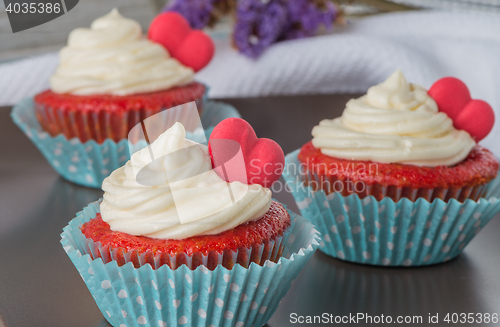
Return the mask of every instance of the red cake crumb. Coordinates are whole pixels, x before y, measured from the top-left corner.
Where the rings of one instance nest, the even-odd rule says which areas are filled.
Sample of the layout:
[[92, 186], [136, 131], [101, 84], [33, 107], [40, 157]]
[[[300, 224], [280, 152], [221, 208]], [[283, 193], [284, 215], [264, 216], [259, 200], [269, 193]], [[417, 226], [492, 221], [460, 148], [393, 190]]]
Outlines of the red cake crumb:
[[35, 114], [43, 129], [53, 136], [63, 134], [69, 139], [77, 136], [83, 142], [92, 139], [101, 144], [107, 137], [117, 141], [127, 138], [129, 130], [142, 120], [163, 110], [193, 101], [197, 102], [198, 111], [202, 109], [202, 99], [206, 90], [203, 84], [195, 82], [188, 85], [157, 92], [121, 96], [104, 94], [84, 96], [65, 94], [58, 94], [48, 90], [36, 95], [34, 99], [35, 105]]
[[[205, 255], [216, 253], [222, 254], [228, 251], [235, 251], [240, 249], [255, 248], [260, 245], [264, 245], [264, 252], [279, 252], [274, 259], [277, 261], [281, 255], [282, 248], [278, 251], [265, 245], [277, 237], [283, 235], [284, 231], [289, 227], [291, 223], [289, 214], [280, 203], [273, 201], [271, 207], [262, 218], [240, 225], [235, 228], [216, 235], [208, 235], [191, 237], [183, 240], [158, 239], [141, 236], [137, 236], [111, 230], [109, 224], [103, 221], [100, 214], [81, 227], [82, 233], [88, 238], [105, 246], [109, 246], [113, 249], [122, 249], [126, 252], [131, 251], [137, 251], [139, 255], [146, 253], [156, 256], [164, 254], [175, 256], [179, 254], [191, 256], [196, 253], [201, 253]], [[236, 262], [228, 262], [229, 256], [224, 261], [224, 266], [230, 270], [235, 263], [243, 262], [249, 258], [238, 257]], [[263, 264], [259, 258], [254, 258], [250, 261]], [[273, 253], [262, 253], [262, 258], [268, 257]], [[209, 269], [215, 268], [213, 264], [209, 262]], [[256, 256], [256, 252], [249, 255]], [[124, 262], [117, 262], [122, 265]]]
[[[327, 156], [321, 153], [320, 149], [315, 148], [310, 141], [302, 147], [298, 157], [299, 161], [306, 165], [307, 169], [311, 174], [306, 178], [308, 183], [324, 189], [326, 193], [332, 192], [332, 184], [339, 181], [344, 185], [341, 194], [346, 195], [356, 193], [362, 197], [372, 194], [378, 201], [387, 196], [395, 200], [405, 197], [412, 199], [423, 197], [431, 201], [436, 198], [446, 200], [453, 198], [463, 201], [468, 198], [475, 200], [480, 197], [485, 185], [496, 177], [499, 165], [492, 153], [486, 149], [478, 145], [471, 151], [466, 159], [453, 166], [421, 167], [412, 165], [398, 164], [375, 163], [370, 161], [364, 161], [348, 160]], [[368, 187], [361, 191], [361, 186], [356, 190], [357, 181]]]

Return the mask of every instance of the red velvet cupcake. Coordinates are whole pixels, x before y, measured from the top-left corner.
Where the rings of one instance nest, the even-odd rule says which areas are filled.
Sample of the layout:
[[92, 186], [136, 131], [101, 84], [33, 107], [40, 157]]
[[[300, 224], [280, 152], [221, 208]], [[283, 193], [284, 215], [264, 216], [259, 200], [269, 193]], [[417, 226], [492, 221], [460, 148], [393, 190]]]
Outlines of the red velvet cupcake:
[[[371, 195], [378, 200], [388, 197], [396, 201], [406, 197], [413, 201], [421, 197], [429, 201], [440, 199], [445, 201], [456, 199], [462, 202], [468, 199], [477, 200], [484, 194], [487, 184], [496, 177], [499, 165], [492, 153], [486, 149], [476, 144], [491, 129], [494, 119], [488, 118], [487, 125], [476, 126], [458, 123], [460, 119], [450, 120], [450, 111], [460, 112], [463, 108], [442, 110], [445, 106], [439, 100], [439, 108], [435, 100], [420, 86], [407, 83], [401, 72], [397, 71], [383, 83], [369, 89], [366, 96], [348, 101], [342, 117], [331, 120], [324, 120], [312, 130], [313, 140], [302, 147], [297, 159], [305, 166], [305, 182], [315, 190], [322, 189], [327, 194], [338, 192], [345, 196], [355, 193], [361, 198]], [[432, 94], [437, 98], [447, 98], [438, 92], [455, 92], [444, 87]], [[480, 107], [489, 116], [494, 111], [482, 101]], [[470, 106], [476, 105], [475, 100], [470, 100]], [[464, 84], [461, 89], [468, 90]], [[441, 85], [439, 80], [435, 85]]]
[[[144, 38], [139, 24], [135, 21], [122, 17], [116, 9], [109, 14], [95, 20], [89, 29], [79, 28], [70, 33], [68, 45], [60, 51], [60, 64], [50, 81], [51, 89], [36, 95], [34, 100], [36, 116], [43, 129], [53, 136], [64, 134], [68, 139], [76, 137], [83, 142], [91, 140], [101, 143], [108, 138], [117, 141], [125, 139], [131, 128], [147, 117], [176, 106], [195, 101], [201, 114], [203, 100], [206, 90], [205, 86], [194, 81], [194, 70], [172, 57], [162, 45]], [[178, 119], [179, 112], [172, 112], [172, 117]], [[165, 34], [170, 31], [160, 31]]]
[[[462, 202], [468, 199], [476, 200], [481, 197], [487, 184], [496, 177], [499, 165], [492, 153], [486, 149], [478, 145], [472, 149], [467, 158], [454, 166], [420, 167], [411, 165], [376, 163], [369, 161], [348, 160], [327, 156], [321, 153], [320, 149], [315, 148], [311, 141], [302, 147], [297, 158], [305, 165], [308, 173], [306, 177], [306, 186], [310, 186], [315, 190], [321, 189], [327, 194], [339, 192], [344, 196], [357, 193], [360, 199], [372, 194], [377, 201], [387, 197], [397, 201], [404, 197], [413, 200], [421, 197], [431, 201], [437, 198], [447, 201], [453, 198]], [[334, 171], [326, 167], [343, 167]]]
[[[207, 146], [185, 139], [186, 132], [182, 124], [178, 123], [162, 134], [149, 146], [133, 154], [130, 160], [104, 180], [102, 187], [104, 194], [99, 214], [80, 228], [87, 239], [106, 247], [106, 253], [112, 253], [119, 266], [132, 262], [136, 268], [148, 263], [155, 269], [167, 264], [173, 270], [185, 263], [191, 270], [202, 265], [212, 270], [221, 265], [230, 270], [236, 263], [247, 269], [252, 262], [262, 266], [267, 260], [277, 262], [281, 256], [291, 223], [289, 213], [281, 204], [272, 200], [270, 186], [281, 174], [254, 177], [251, 184], [237, 180], [232, 180], [220, 175], [212, 163], [212, 158], [229, 158], [226, 154], [232, 150], [227, 147], [212, 146], [210, 156]], [[242, 162], [228, 164], [225, 171], [230, 176], [235, 176], [235, 171], [241, 172], [253, 168], [243, 162], [258, 159], [262, 165], [282, 164], [284, 157], [281, 148], [273, 141], [264, 139], [254, 143], [257, 139], [249, 124], [241, 119], [226, 119], [216, 126], [210, 138], [211, 145], [216, 137], [218, 144], [231, 138], [235, 128], [246, 129], [245, 133], [238, 133], [239, 144], [244, 144]], [[253, 153], [251, 144], [259, 147], [259, 156], [247, 157], [247, 153]], [[92, 252], [93, 258], [101, 257], [105, 263], [113, 260], [97, 252]], [[227, 162], [218, 162], [223, 166]]]
[[76, 137], [83, 142], [94, 139], [98, 144], [107, 139], [111, 139], [116, 142], [127, 138], [129, 130], [146, 118], [167, 109], [190, 102], [195, 100], [200, 116], [203, 106], [203, 97], [207, 88], [202, 84], [194, 82], [187, 85], [150, 93], [127, 95], [123, 96], [111, 95], [93, 95], [81, 96], [69, 94], [59, 94], [49, 90], [35, 96], [35, 114], [43, 129], [53, 136], [63, 134], [69, 139]]
[[[263, 265], [267, 259], [276, 263], [282, 255], [284, 244], [281, 240], [291, 223], [289, 214], [283, 206], [274, 200], [270, 207], [263, 217], [240, 225], [233, 229], [214, 235], [196, 236], [179, 240], [149, 238], [144, 236], [136, 236], [111, 230], [109, 224], [103, 221], [100, 214], [80, 228], [86, 237], [118, 251], [121, 259], [117, 260], [120, 267], [127, 262], [123, 255], [128, 252], [135, 252], [131, 260], [136, 268], [148, 262], [155, 270], [166, 263], [172, 270], [186, 263], [186, 258], [191, 257], [192, 261], [190, 265], [193, 270], [202, 264], [212, 271], [220, 262], [226, 269], [232, 269], [236, 263], [246, 268], [253, 262], [259, 265]], [[145, 261], [141, 263], [139, 258], [146, 254]], [[204, 263], [204, 257], [209, 259]]]
[[[112, 173], [103, 183], [104, 195], [102, 201], [93, 202], [78, 213], [63, 230], [61, 241], [64, 249], [80, 274], [105, 318], [114, 326], [158, 325], [162, 326], [195, 325], [248, 325], [263, 326], [273, 314], [289, 287], [319, 245], [319, 234], [311, 223], [272, 200], [270, 187], [282, 173], [260, 174], [255, 166], [283, 166], [283, 152], [275, 142], [265, 139], [258, 139], [249, 124], [240, 119], [226, 119], [215, 127], [209, 140], [210, 154], [207, 146], [185, 139], [185, 129], [179, 122], [162, 134], [149, 146], [133, 154], [130, 161]], [[253, 177], [252, 184], [234, 179], [247, 173]], [[215, 166], [221, 164], [223, 172], [220, 176]]]

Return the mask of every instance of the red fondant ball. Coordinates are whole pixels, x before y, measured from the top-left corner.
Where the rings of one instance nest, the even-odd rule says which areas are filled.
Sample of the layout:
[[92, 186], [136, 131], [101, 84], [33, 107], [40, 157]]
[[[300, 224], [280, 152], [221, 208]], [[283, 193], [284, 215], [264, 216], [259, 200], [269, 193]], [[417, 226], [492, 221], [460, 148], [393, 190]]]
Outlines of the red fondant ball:
[[181, 45], [186, 37], [192, 32], [188, 21], [180, 14], [173, 12], [166, 12], [158, 15], [151, 23], [148, 32], [148, 38], [164, 46], [172, 56], [172, 51]]
[[475, 140], [477, 142], [485, 138], [492, 129], [495, 121], [495, 117], [494, 112], [490, 105], [484, 101], [480, 100], [472, 100], [461, 110], [454, 120], [454, 126], [458, 129], [466, 130]]
[[194, 71], [198, 71], [205, 67], [211, 61], [215, 50], [214, 45], [210, 38], [203, 32], [196, 30], [190, 33], [184, 40], [181, 46], [174, 50], [174, 56], [183, 64], [194, 69]]
[[428, 91], [429, 95], [436, 101], [440, 111], [445, 112], [452, 120], [458, 115], [460, 111], [471, 99], [470, 93], [465, 83], [458, 79], [453, 77], [446, 77], [436, 81]]

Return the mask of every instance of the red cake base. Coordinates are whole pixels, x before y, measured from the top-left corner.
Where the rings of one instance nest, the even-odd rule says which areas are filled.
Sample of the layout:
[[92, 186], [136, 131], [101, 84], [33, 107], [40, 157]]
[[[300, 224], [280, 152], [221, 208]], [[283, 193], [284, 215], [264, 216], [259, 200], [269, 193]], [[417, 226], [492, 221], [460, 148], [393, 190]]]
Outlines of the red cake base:
[[151, 93], [122, 96], [108, 95], [102, 95], [80, 96], [68, 94], [58, 94], [48, 90], [36, 95], [34, 99], [35, 105], [35, 114], [43, 129], [53, 136], [63, 134], [69, 139], [76, 137], [83, 142], [91, 140], [101, 143], [108, 138], [116, 142], [127, 138], [128, 132], [136, 125], [146, 118], [166, 109], [190, 102], [195, 100], [201, 115], [203, 97], [206, 89], [203, 84], [194, 82], [188, 85]]
[[[150, 263], [154, 269], [164, 264], [171, 266], [171, 257], [177, 257], [176, 266], [185, 263], [186, 255], [192, 258], [193, 262], [191, 268], [195, 268], [203, 263], [203, 257], [208, 256], [207, 268], [214, 269], [217, 265], [217, 259], [219, 255], [223, 255], [222, 265], [230, 270], [236, 263], [246, 266], [252, 261], [262, 266], [266, 260], [277, 262], [282, 254], [284, 244], [276, 242], [277, 248], [274, 241], [284, 233], [291, 223], [289, 214], [283, 206], [274, 200], [269, 210], [262, 218], [240, 225], [235, 228], [216, 235], [197, 236], [181, 240], [174, 240], [156, 239], [143, 236], [136, 236], [111, 230], [109, 224], [103, 221], [100, 214], [81, 227], [82, 233], [89, 239], [115, 249], [120, 249], [121, 253], [118, 266], [126, 264], [125, 253], [132, 251], [137, 253], [133, 256], [146, 255], [146, 263]], [[154, 264], [154, 257], [160, 257], [161, 265]], [[133, 261], [136, 268], [144, 263]], [[234, 255], [235, 251], [237, 253], [236, 260]]]
[[478, 145], [473, 149], [465, 160], [453, 166], [421, 167], [412, 165], [376, 163], [367, 161], [346, 160], [327, 156], [323, 154], [309, 142], [302, 147], [298, 157], [299, 161], [306, 166], [307, 173], [305, 177], [305, 182], [315, 190], [322, 189], [328, 194], [336, 191], [345, 196], [355, 193], [362, 198], [371, 195], [380, 200], [385, 197], [389, 197], [396, 201], [404, 197], [414, 201], [420, 197], [432, 201], [437, 198], [447, 201], [453, 198], [462, 202], [468, 199], [478, 200], [484, 193], [486, 184], [496, 177], [499, 165], [492, 153], [486, 149]]

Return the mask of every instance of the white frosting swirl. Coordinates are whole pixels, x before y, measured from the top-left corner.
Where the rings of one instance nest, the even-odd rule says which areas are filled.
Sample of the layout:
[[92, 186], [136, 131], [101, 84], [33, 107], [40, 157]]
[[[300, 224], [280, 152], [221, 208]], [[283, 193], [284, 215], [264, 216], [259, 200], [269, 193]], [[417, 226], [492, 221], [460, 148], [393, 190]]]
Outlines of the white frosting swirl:
[[313, 144], [316, 148], [320, 148], [322, 153], [328, 156], [351, 160], [363, 160], [384, 163], [398, 163], [432, 167], [442, 165], [451, 166], [465, 159], [476, 143], [466, 131], [454, 129], [451, 119], [444, 113], [439, 111], [436, 103], [421, 86], [408, 83], [399, 69], [384, 82], [369, 89], [366, 95], [359, 98], [349, 100], [341, 117], [333, 120], [324, 120], [312, 130]]
[[[152, 238], [169, 239], [182, 239], [198, 235], [218, 234], [224, 231], [232, 229], [239, 225], [262, 217], [268, 210], [272, 202], [270, 190], [259, 185], [248, 185], [238, 182], [229, 183], [221, 179], [212, 168], [211, 160], [206, 146], [185, 139], [185, 130], [181, 123], [176, 123], [149, 146], [133, 154], [126, 165], [114, 171], [103, 183], [104, 196], [100, 207], [103, 220], [107, 222], [112, 230], [123, 232], [133, 235], [144, 235]], [[152, 156], [157, 159], [152, 161]]]
[[115, 95], [125, 95], [158, 91], [187, 84], [193, 81], [194, 71], [190, 68], [183, 66], [175, 59], [170, 57], [166, 49], [160, 45], [143, 38], [141, 27], [136, 21], [122, 17], [114, 8], [109, 14], [97, 19], [92, 23], [91, 28], [79, 28], [72, 31], [69, 36], [68, 45], [59, 52], [60, 63], [55, 73], [50, 80], [51, 90], [57, 93], [68, 93], [76, 95], [110, 94]]

